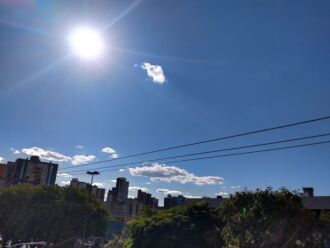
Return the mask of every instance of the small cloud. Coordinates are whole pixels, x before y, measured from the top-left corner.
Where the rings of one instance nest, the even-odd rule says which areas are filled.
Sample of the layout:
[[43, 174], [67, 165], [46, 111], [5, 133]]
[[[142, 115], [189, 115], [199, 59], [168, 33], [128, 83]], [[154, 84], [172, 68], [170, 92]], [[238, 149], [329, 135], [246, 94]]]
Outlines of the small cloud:
[[166, 80], [163, 69], [162, 68], [160, 65], [153, 65], [149, 63], [145, 62], [141, 65], [141, 67], [142, 69], [147, 71], [147, 75], [151, 78], [154, 83], [162, 85]]
[[226, 196], [230, 195], [226, 192], [221, 192], [223, 191], [217, 193], [214, 195], [220, 196], [218, 195], [222, 196]]
[[132, 186], [128, 188], [130, 189], [128, 190], [132, 191], [136, 191], [141, 190], [145, 192], [149, 191], [148, 190], [148, 189], [144, 187]]
[[104, 149], [103, 147], [101, 151], [105, 153], [113, 154], [117, 152], [112, 148], [110, 147], [104, 147]]
[[10, 148], [11, 151], [15, 154], [20, 154], [20, 151], [18, 149]]
[[2, 157], [0, 157], [0, 162], [3, 161], [4, 158]]
[[81, 145], [80, 145], [75, 146], [76, 149], [81, 149], [85, 147]]
[[136, 67], [134, 68], [138, 67], [138, 64], [134, 64], [133, 67]]
[[146, 182], [147, 185], [150, 185], [152, 183], [150, 182]]
[[186, 195], [182, 195], [186, 198], [203, 198], [200, 196], [196, 196], [188, 194], [184, 194]]
[[72, 158], [71, 164], [72, 163], [74, 165], [78, 165], [85, 164], [92, 161], [96, 158], [94, 155], [74, 155]]
[[117, 180], [114, 179], [110, 180], [111, 182], [116, 183], [116, 181]]
[[236, 189], [241, 187], [240, 186], [231, 186], [232, 189]]
[[92, 184], [94, 185], [92, 186], [102, 187], [104, 185], [101, 183], [96, 182]]
[[184, 194], [182, 192], [177, 190], [172, 190], [163, 188], [160, 188], [156, 189], [156, 192], [159, 193], [163, 193], [165, 195], [171, 194], [172, 195], [180, 195]]
[[114, 152], [111, 156], [111, 158], [116, 159], [119, 157], [119, 154], [115, 153]]
[[59, 177], [68, 178], [72, 178], [73, 176], [67, 173], [58, 173], [57, 176]]
[[119, 169], [118, 172], [125, 172], [127, 170], [125, 169], [121, 168], [123, 169]]
[[70, 185], [70, 181], [61, 181], [60, 184], [63, 185]]

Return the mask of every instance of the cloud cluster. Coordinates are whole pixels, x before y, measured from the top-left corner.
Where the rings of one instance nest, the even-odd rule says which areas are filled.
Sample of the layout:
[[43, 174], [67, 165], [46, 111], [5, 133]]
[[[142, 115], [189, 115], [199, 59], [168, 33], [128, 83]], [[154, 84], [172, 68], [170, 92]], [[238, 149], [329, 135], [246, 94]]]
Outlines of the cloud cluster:
[[141, 190], [145, 192], [149, 191], [148, 190], [148, 189], [144, 187], [132, 186], [128, 188], [130, 189], [128, 190], [135, 192], [139, 190]]
[[74, 177], [73, 176], [67, 173], [57, 173], [57, 177], [70, 178]]
[[182, 195], [186, 198], [195, 198], [193, 199], [198, 198], [203, 198], [200, 196], [196, 196], [188, 194], [187, 194]]
[[20, 151], [23, 153], [30, 156], [38, 156], [42, 159], [58, 162], [70, 162], [74, 165], [86, 164], [87, 163], [93, 161], [96, 157], [93, 155], [75, 155], [71, 157], [60, 153], [48, 150], [45, 150], [41, 148], [37, 147], [33, 147], [29, 148], [24, 148]]
[[105, 153], [111, 154], [111, 155], [110, 157], [114, 159], [116, 159], [120, 156], [119, 155], [113, 148], [109, 147], [103, 147], [101, 151]]
[[39, 156], [40, 158], [52, 161], [61, 162], [66, 162], [71, 160], [71, 158], [70, 157], [57, 152], [52, 151], [48, 151], [38, 147], [32, 147], [30, 148], [24, 148], [20, 151], [23, 153], [30, 156]]
[[10, 148], [11, 151], [15, 154], [20, 154], [20, 151], [19, 150], [14, 148]]
[[176, 190], [172, 190], [164, 188], [159, 188], [155, 190], [157, 191], [155, 192], [159, 193], [163, 193], [165, 195], [169, 195], [167, 194], [174, 195], [180, 195], [184, 194], [180, 191]]
[[162, 85], [166, 80], [164, 72], [161, 66], [159, 65], [153, 65], [149, 63], [145, 62], [141, 65], [141, 67], [142, 69], [147, 71], [147, 75], [151, 78], [154, 83]]
[[71, 163], [74, 165], [86, 164], [87, 163], [93, 161], [96, 157], [93, 155], [74, 155], [71, 159]]
[[144, 176], [149, 177], [152, 182], [177, 182], [183, 184], [189, 183], [193, 183], [197, 185], [212, 185], [221, 184], [225, 181], [222, 177], [214, 176], [198, 176], [192, 173], [191, 173], [184, 169], [178, 167], [165, 165], [161, 164], [155, 163], [149, 166], [135, 167], [129, 168], [129, 171], [132, 176]]

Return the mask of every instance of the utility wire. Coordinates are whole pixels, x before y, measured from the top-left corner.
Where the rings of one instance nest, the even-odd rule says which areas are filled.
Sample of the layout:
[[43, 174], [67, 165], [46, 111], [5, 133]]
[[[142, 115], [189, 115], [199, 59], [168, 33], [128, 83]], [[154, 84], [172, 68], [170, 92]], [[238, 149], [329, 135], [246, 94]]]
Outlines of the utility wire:
[[[275, 148], [266, 149], [250, 151], [237, 153], [231, 153], [227, 154], [210, 156], [194, 158], [189, 159], [179, 160], [170, 161], [166, 162], [167, 165], [176, 163], [183, 162], [193, 161], [209, 159], [225, 157], [237, 156], [242, 155], [259, 153], [266, 152], [282, 150], [296, 148], [312, 146], [318, 145], [329, 144], [330, 142], [330, 140], [326, 141], [324, 141], [312, 143], [307, 143], [305, 144], [288, 146]], [[112, 171], [115, 169], [103, 169], [105, 170], [101, 170], [98, 172]], [[141, 165], [139, 166], [134, 166], [137, 167], [142, 167], [146, 165]], [[82, 173], [80, 174], [84, 174], [86, 173]]]
[[[150, 160], [142, 160], [140, 161], [121, 164], [115, 165], [109, 165], [100, 167], [92, 168], [94, 170], [105, 169], [103, 168], [118, 167], [132, 165], [148, 162], [152, 162], [161, 161], [169, 159], [173, 159], [191, 156], [201, 155], [206, 154], [220, 152], [229, 151], [248, 148], [264, 146], [268, 145], [272, 145], [282, 143], [297, 141], [302, 140], [328, 136], [330, 135], [330, 133], [323, 133], [325, 134], [320, 134], [309, 136], [302, 137], [283, 140], [274, 141], [272, 142], [262, 143], [249, 145], [236, 147], [232, 147], [221, 149], [207, 151], [194, 153], [165, 157], [152, 159]], [[75, 170], [71, 171], [67, 171], [72, 173], [75, 172], [79, 172], [82, 170]], [[88, 166], [88, 164], [83, 164], [85, 165], [81, 165], [81, 167], [86, 166]], [[61, 170], [69, 169], [73, 169], [71, 167], [69, 168], [65, 168]]]
[[89, 165], [102, 163], [107, 162], [129, 158], [156, 153], [161, 152], [172, 150], [180, 148], [193, 146], [212, 142], [229, 139], [239, 137], [246, 136], [254, 134], [266, 132], [281, 129], [296, 126], [311, 123], [330, 119], [330, 116], [323, 116], [325, 117], [321, 117], [298, 122], [281, 125], [263, 129], [236, 134], [217, 138], [199, 141], [175, 146], [163, 148], [155, 150], [140, 153], [129, 155], [124, 156], [117, 158], [110, 159], [93, 162], [81, 165], [71, 166], [69, 167], [85, 166]]

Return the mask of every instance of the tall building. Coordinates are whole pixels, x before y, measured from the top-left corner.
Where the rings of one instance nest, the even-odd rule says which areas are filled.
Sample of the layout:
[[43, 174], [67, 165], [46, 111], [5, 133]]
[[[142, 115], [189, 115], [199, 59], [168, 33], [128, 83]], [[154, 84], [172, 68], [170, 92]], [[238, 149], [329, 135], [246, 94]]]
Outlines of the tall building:
[[72, 178], [71, 182], [70, 183], [70, 187], [71, 187], [85, 191], [92, 195], [93, 195], [101, 201], [104, 202], [105, 190], [104, 188], [100, 188], [95, 185], [92, 186], [90, 183], [83, 182], [78, 180], [77, 178]]
[[168, 209], [174, 207], [182, 205], [186, 204], [185, 203], [186, 198], [182, 195], [177, 196], [173, 196], [169, 194], [170, 195], [166, 195], [168, 196], [164, 198], [164, 209]]
[[117, 200], [120, 202], [123, 202], [127, 200], [128, 196], [129, 182], [125, 179], [127, 178], [119, 177], [121, 178], [117, 178], [116, 185]]
[[41, 162], [38, 156], [31, 156], [30, 159], [24, 159], [20, 158], [13, 162], [8, 162], [4, 170], [4, 177], [6, 182], [6, 186], [21, 183], [26, 183], [36, 185], [54, 185], [55, 183], [58, 168], [58, 164], [50, 162]]
[[143, 191], [139, 189], [138, 191], [137, 198], [138, 202], [142, 203], [143, 205], [148, 206], [153, 208], [157, 208], [158, 206], [158, 199], [154, 198], [150, 193], [143, 192]]
[[0, 162], [0, 178], [6, 177], [5, 176], [5, 174], [6, 164], [1, 164]]
[[107, 207], [109, 211], [111, 216], [118, 220], [123, 221], [134, 217], [140, 213], [145, 206], [148, 206], [156, 208], [158, 205], [158, 199], [151, 196], [151, 194], [139, 190], [137, 198], [129, 199], [128, 196], [129, 183], [126, 178], [117, 178], [116, 186], [109, 190], [107, 196]]
[[6, 178], [5, 180], [6, 172], [6, 164], [1, 164], [0, 162], [0, 187], [4, 187], [6, 183]]

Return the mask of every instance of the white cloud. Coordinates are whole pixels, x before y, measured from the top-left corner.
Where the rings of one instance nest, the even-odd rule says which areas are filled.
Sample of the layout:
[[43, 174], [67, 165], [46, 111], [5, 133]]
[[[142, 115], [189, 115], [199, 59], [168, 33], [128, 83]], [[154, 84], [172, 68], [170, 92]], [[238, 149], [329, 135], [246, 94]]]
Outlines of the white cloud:
[[72, 159], [70, 157], [60, 153], [43, 149], [38, 147], [32, 147], [30, 148], [24, 148], [20, 151], [23, 153], [30, 156], [39, 156], [40, 158], [52, 161], [61, 162], [66, 162]]
[[92, 186], [102, 187], [103, 185], [103, 183], [100, 183], [96, 182], [92, 184], [94, 185]]
[[66, 162], [70, 161], [73, 165], [78, 165], [87, 163], [93, 161], [96, 157], [93, 155], [75, 155], [72, 157], [56, 152], [48, 150], [44, 150], [43, 148], [36, 147], [32, 147], [30, 148], [24, 148], [20, 151], [23, 153], [30, 156], [38, 156], [42, 159], [59, 162]]
[[226, 196], [230, 195], [226, 192], [219, 192], [214, 195]]
[[198, 176], [192, 173], [191, 173], [184, 169], [173, 166], [168, 166], [155, 163], [150, 166], [135, 167], [129, 168], [129, 171], [132, 176], [144, 176], [149, 177], [152, 182], [177, 182], [183, 184], [189, 183], [193, 183], [197, 185], [210, 185], [221, 184], [225, 181], [222, 177], [214, 176]]
[[240, 188], [240, 186], [231, 186], [232, 189], [236, 189]]
[[0, 157], [0, 162], [5, 158], [1, 157]]
[[182, 195], [186, 198], [203, 198], [200, 196], [196, 196], [188, 194], [186, 194]]
[[57, 177], [69, 178], [72, 178], [73, 176], [67, 173], [59, 173], [58, 172]]
[[117, 152], [112, 148], [110, 147], [104, 147], [104, 149], [103, 147], [101, 151], [105, 153], [113, 154]]
[[165, 83], [166, 80], [163, 69], [162, 68], [160, 65], [153, 65], [149, 63], [145, 62], [141, 65], [141, 68], [147, 71], [147, 74], [151, 79], [152, 77], [152, 81], [157, 84], [161, 84]]
[[141, 190], [145, 192], [149, 191], [148, 190], [147, 188], [135, 186], [132, 186], [128, 188], [130, 189], [128, 190], [132, 191], [136, 191]]
[[10, 148], [11, 151], [15, 154], [20, 154], [20, 151], [18, 149]]
[[156, 189], [156, 192], [159, 193], [163, 193], [165, 195], [171, 194], [172, 195], [180, 195], [184, 194], [182, 192], [177, 190], [172, 190], [163, 188], [160, 188]]
[[115, 153], [114, 152], [111, 156], [111, 158], [116, 159], [119, 157], [119, 154]]
[[119, 168], [118, 172], [122, 172], [126, 171], [126, 169], [122, 169], [124, 168], [120, 169]]
[[85, 147], [81, 145], [80, 145], [75, 146], [76, 149], [81, 149]]
[[146, 182], [147, 185], [150, 185], [152, 183], [150, 182]]
[[85, 164], [92, 161], [96, 158], [94, 155], [74, 155], [71, 162], [74, 166], [75, 165]]
[[63, 185], [69, 185], [70, 183], [70, 181], [61, 181], [60, 184]]
[[112, 181], [110, 182], [116, 183], [116, 179], [113, 179], [109, 181]]

